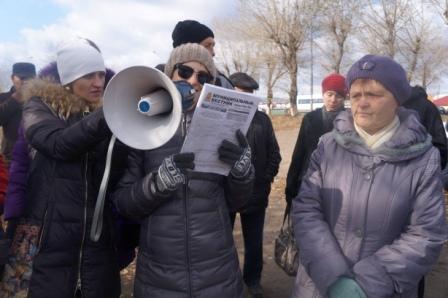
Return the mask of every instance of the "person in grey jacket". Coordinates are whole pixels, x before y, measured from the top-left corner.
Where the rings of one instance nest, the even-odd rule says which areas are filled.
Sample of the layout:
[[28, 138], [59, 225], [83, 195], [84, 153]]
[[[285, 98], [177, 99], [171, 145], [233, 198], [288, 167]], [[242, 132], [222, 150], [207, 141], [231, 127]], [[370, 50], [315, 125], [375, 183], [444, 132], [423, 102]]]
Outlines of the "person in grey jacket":
[[[234, 245], [229, 215], [229, 210], [237, 210], [246, 204], [248, 199], [247, 193], [252, 190], [254, 171], [251, 161], [251, 151], [247, 141], [241, 131], [237, 132], [238, 145], [224, 139], [218, 150], [219, 158], [232, 166], [229, 176], [194, 171], [194, 153], [179, 153], [195, 108], [197, 97], [192, 98], [187, 96], [183, 98], [183, 120], [177, 132], [168, 143], [157, 149], [143, 151], [139, 150], [132, 150], [129, 155], [127, 172], [121, 180], [113, 199], [119, 212], [128, 217], [141, 220], [141, 230], [134, 289], [134, 297], [168, 298], [173, 297], [242, 297], [243, 288], [237, 253]], [[175, 48], [165, 66], [165, 72], [177, 85], [179, 90], [181, 84], [190, 84], [198, 94], [204, 83], [213, 83], [217, 72], [211, 56], [205, 48], [197, 44], [188, 43]]]
[[399, 64], [387, 57], [368, 55], [362, 58], [351, 67], [346, 77], [351, 105], [351, 110], [341, 112], [334, 121], [334, 130], [323, 136], [311, 158], [310, 165], [298, 195], [293, 201], [293, 219], [295, 235], [300, 249], [300, 262], [292, 297], [328, 297], [332, 298], [347, 297], [417, 297], [418, 282], [437, 260], [444, 241], [447, 237], [439, 152], [431, 143], [431, 137], [419, 122], [415, 112], [400, 107], [409, 96], [411, 91], [405, 72]]

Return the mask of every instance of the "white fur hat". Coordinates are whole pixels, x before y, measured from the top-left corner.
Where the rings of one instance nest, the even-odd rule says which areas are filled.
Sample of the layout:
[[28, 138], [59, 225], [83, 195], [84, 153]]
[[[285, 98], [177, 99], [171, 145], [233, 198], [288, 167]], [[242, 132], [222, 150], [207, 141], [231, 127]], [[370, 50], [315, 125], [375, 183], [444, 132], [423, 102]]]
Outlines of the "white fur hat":
[[58, 51], [56, 60], [58, 72], [61, 80], [61, 85], [66, 85], [87, 74], [99, 71], [105, 71], [105, 66], [103, 58], [100, 52], [85, 39], [80, 38], [65, 46]]

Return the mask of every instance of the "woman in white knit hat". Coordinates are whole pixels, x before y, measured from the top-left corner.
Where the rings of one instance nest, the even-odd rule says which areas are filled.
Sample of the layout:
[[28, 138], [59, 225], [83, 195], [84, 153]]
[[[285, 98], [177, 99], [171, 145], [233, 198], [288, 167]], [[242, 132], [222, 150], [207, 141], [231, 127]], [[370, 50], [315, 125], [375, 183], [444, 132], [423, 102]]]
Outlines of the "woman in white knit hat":
[[[185, 96], [183, 100], [183, 121], [177, 132], [169, 142], [160, 148], [145, 151], [134, 150], [129, 153], [128, 168], [113, 197], [118, 210], [125, 216], [141, 220], [141, 230], [134, 289], [134, 297], [212, 297], [217, 298], [242, 297], [242, 280], [239, 268], [237, 252], [234, 246], [229, 215], [229, 209], [235, 210], [245, 204], [252, 187], [253, 177], [253, 169], [250, 159], [250, 148], [242, 132], [237, 133], [238, 145], [225, 140], [218, 150], [220, 158], [233, 166], [229, 176], [194, 171], [194, 153], [179, 153], [188, 128], [189, 120], [196, 104], [196, 99]], [[175, 47], [165, 67], [165, 72], [178, 86], [181, 91], [185, 85], [200, 91], [205, 83], [213, 83], [216, 77], [216, 69], [211, 56], [205, 48], [197, 44], [190, 43]]]
[[[105, 66], [101, 53], [93, 43], [84, 39], [78, 39], [61, 49], [57, 54], [57, 68], [61, 84], [48, 80], [33, 80], [28, 86], [28, 99], [24, 106], [23, 119], [26, 139], [35, 152], [28, 174], [25, 215], [22, 219], [32, 231], [27, 251], [29, 259], [35, 258], [31, 268], [27, 268], [28, 278], [24, 278], [19, 288], [26, 288], [29, 282], [28, 297], [83, 297], [101, 298], [120, 297], [120, 279], [113, 239], [110, 208], [105, 208], [103, 233], [98, 242], [92, 242], [88, 237], [101, 178], [104, 168], [107, 145], [111, 134], [105, 121], [101, 106], [103, 92], [105, 81]], [[16, 235], [21, 233], [18, 227]]]

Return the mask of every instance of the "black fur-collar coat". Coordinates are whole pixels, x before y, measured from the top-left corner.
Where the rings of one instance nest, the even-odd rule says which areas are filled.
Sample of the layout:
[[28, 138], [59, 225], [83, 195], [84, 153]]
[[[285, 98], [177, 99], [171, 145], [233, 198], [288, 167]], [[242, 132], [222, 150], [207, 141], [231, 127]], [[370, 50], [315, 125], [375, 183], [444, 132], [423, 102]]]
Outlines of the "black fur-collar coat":
[[120, 281], [115, 249], [113, 243], [113, 237], [110, 208], [105, 209], [103, 233], [99, 241], [95, 243], [88, 239], [97, 195], [104, 168], [107, 145], [111, 134], [104, 119], [102, 109], [88, 104], [60, 85], [43, 80], [35, 80], [28, 83], [23, 113], [23, 120], [26, 139], [36, 152], [29, 169], [26, 199], [26, 220], [40, 227], [38, 251], [34, 261], [33, 270], [29, 290], [29, 297], [74, 297], [75, 293], [82, 292], [82, 297], [118, 297], [120, 292]]

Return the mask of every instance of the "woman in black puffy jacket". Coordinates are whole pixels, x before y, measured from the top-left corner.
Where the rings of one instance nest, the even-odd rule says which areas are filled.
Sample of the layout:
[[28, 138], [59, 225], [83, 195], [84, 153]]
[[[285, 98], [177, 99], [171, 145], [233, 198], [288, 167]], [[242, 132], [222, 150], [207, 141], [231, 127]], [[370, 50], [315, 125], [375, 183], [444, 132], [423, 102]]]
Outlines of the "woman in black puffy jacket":
[[[219, 149], [219, 157], [233, 167], [228, 176], [194, 171], [194, 153], [179, 153], [189, 125], [196, 102], [185, 97], [183, 103], [183, 120], [176, 134], [162, 147], [151, 150], [133, 150], [129, 154], [127, 171], [120, 181], [113, 198], [119, 212], [129, 217], [142, 220], [134, 290], [134, 297], [168, 298], [173, 297], [213, 297], [217, 298], [242, 297], [243, 289], [237, 254], [234, 244], [228, 209], [236, 210], [247, 202], [247, 193], [251, 193], [254, 174], [250, 159], [250, 149], [243, 133], [237, 133], [239, 145], [225, 140]], [[212, 58], [206, 49], [197, 44], [184, 44], [174, 49], [165, 67], [165, 72], [174, 82], [183, 81], [189, 83], [197, 91], [201, 91], [203, 84], [212, 83], [216, 77], [216, 70]]]
[[111, 134], [105, 121], [101, 106], [105, 79], [105, 67], [101, 52], [89, 41], [80, 39], [62, 48], [57, 54], [57, 68], [61, 85], [47, 80], [35, 80], [28, 85], [29, 98], [24, 106], [23, 117], [25, 136], [31, 146], [36, 152], [29, 169], [24, 220], [39, 227], [31, 278], [29, 284], [28, 297], [108, 297], [120, 297], [120, 280], [115, 248], [113, 242], [111, 212], [107, 205], [104, 214], [104, 225], [103, 232], [98, 242], [91, 241], [89, 236], [95, 204], [105, 163], [106, 150]]

